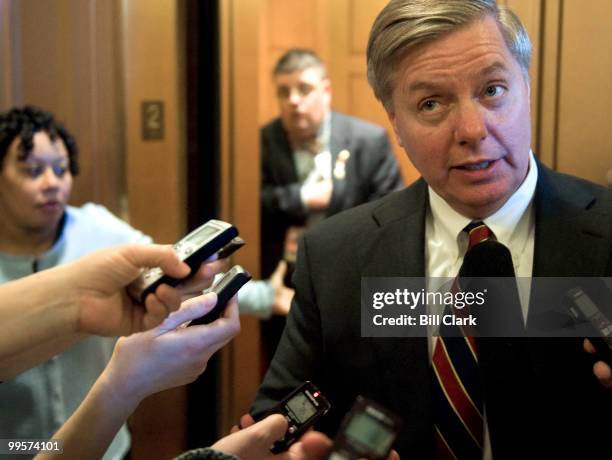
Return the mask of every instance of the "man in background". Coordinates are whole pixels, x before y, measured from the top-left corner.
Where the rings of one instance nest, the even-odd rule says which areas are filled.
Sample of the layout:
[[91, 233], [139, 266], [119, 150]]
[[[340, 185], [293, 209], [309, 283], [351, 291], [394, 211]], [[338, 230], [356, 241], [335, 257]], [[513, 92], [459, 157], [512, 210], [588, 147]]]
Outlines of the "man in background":
[[[288, 259], [290, 266], [294, 255], [290, 249], [299, 232], [325, 218], [357, 205], [374, 200], [402, 187], [402, 178], [385, 129], [360, 119], [333, 111], [331, 107], [332, 89], [325, 65], [313, 51], [301, 49], [291, 49], [280, 57], [272, 72], [281, 115], [261, 129], [262, 201], [261, 224], [261, 271], [263, 277], [269, 277], [283, 258]], [[278, 336], [282, 326], [276, 326], [274, 335], [265, 330], [264, 337]], [[271, 354], [278, 339], [272, 339]]]

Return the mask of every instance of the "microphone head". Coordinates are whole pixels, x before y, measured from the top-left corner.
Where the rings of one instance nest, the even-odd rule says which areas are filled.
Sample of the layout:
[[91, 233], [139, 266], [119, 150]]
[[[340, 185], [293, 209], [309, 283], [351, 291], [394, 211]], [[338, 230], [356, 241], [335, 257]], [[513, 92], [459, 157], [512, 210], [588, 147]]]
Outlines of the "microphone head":
[[459, 273], [459, 277], [514, 277], [515, 275], [511, 254], [507, 247], [495, 240], [486, 240], [471, 248], [466, 254]]
[[495, 240], [486, 240], [472, 247], [466, 254], [461, 268], [459, 272], [459, 287], [464, 292], [485, 293], [485, 303], [474, 312], [478, 317], [477, 331], [481, 336], [496, 337], [513, 337], [520, 336], [523, 332], [524, 325], [511, 254], [507, 247]]

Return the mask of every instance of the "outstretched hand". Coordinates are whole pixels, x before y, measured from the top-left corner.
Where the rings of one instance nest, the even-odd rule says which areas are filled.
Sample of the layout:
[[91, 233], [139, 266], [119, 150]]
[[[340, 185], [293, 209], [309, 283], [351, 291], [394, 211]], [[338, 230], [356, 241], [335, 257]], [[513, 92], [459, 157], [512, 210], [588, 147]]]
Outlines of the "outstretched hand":
[[187, 322], [205, 315], [214, 307], [217, 301], [216, 294], [211, 293], [185, 301], [180, 309], [172, 313], [160, 324], [152, 329], [120, 338], [116, 345], [111, 361], [104, 372], [106, 381], [111, 383], [126, 401], [137, 403], [150, 394], [192, 382], [205, 370], [208, 361], [213, 354], [228, 343], [240, 330], [240, 326], [237, 302], [235, 298], [230, 301], [222, 317], [209, 324], [183, 327]]
[[[252, 456], [243, 458], [260, 458], [302, 460], [322, 460], [326, 459], [333, 445], [332, 441], [328, 436], [323, 433], [312, 430], [304, 434], [299, 440], [290, 447], [288, 451], [277, 455], [271, 455], [269, 448], [272, 443], [268, 444], [268, 450], [262, 453], [260, 457]], [[243, 459], [238, 450], [234, 440], [238, 439], [239, 433], [247, 433], [252, 429], [267, 421], [272, 417], [277, 417], [277, 415], [270, 416], [260, 422], [256, 423], [250, 414], [244, 414], [240, 419], [239, 426], [235, 425], [230, 429], [230, 434], [216, 443], [213, 448], [235, 455]], [[400, 460], [399, 454], [393, 449], [386, 460]], [[285, 431], [282, 431], [280, 436], [272, 440], [275, 441], [283, 436], [287, 428], [287, 422], [283, 419]], [[246, 434], [242, 440], [248, 440], [249, 438]], [[247, 441], [243, 441], [247, 448], [249, 444]], [[277, 422], [280, 430], [281, 420]], [[242, 450], [249, 450], [243, 446]], [[269, 421], [270, 424], [274, 422]]]
[[152, 245], [126, 245], [92, 253], [72, 263], [61, 267], [67, 281], [72, 284], [75, 294], [74, 302], [77, 310], [76, 329], [80, 332], [105, 336], [127, 335], [154, 327], [159, 324], [172, 312], [179, 308], [181, 301], [180, 291], [167, 285], [160, 285], [153, 294], [148, 295], [144, 305], [139, 304], [128, 295], [125, 288], [138, 277], [144, 268], [158, 266], [168, 275], [179, 278], [186, 276], [189, 272], [189, 267], [179, 259], [170, 246]]
[[295, 290], [284, 285], [284, 278], [288, 269], [286, 261], [280, 260], [270, 278], [270, 284], [274, 291], [274, 295], [272, 309], [273, 314], [285, 316], [289, 313], [293, 297], [294, 297]]

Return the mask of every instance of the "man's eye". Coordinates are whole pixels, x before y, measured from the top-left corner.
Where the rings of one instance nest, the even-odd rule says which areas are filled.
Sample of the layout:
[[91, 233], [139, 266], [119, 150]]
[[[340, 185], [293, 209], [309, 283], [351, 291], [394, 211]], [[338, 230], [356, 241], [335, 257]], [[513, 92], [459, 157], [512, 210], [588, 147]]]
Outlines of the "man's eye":
[[427, 112], [431, 112], [438, 108], [439, 104], [439, 102], [429, 99], [431, 100], [426, 100], [420, 105], [419, 109], [422, 111]]
[[288, 87], [280, 87], [278, 88], [277, 89], [277, 96], [282, 99], [286, 99], [289, 97], [290, 93], [290, 91]]
[[302, 84], [298, 86], [298, 91], [300, 95], [300, 96], [304, 97], [311, 93], [313, 90], [314, 89], [313, 86], [305, 84]]
[[502, 95], [505, 90], [505, 88], [500, 85], [491, 85], [486, 88], [485, 92], [485, 96], [490, 97], [494, 97]]

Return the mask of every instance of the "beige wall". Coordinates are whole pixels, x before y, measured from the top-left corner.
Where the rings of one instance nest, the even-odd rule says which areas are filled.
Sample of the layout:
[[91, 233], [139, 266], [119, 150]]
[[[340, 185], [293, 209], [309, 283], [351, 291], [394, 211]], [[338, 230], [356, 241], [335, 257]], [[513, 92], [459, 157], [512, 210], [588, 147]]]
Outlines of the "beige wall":
[[[222, 218], [232, 221], [239, 229], [248, 244], [234, 256], [233, 262], [241, 264], [255, 276], [259, 276], [259, 189], [260, 179], [259, 156], [259, 128], [260, 98], [258, 94], [261, 87], [261, 58], [259, 53], [262, 30], [262, 3], [258, 0], [226, 0], [221, 3], [221, 81], [222, 103], [221, 137], [223, 162], [222, 167], [223, 188], [222, 193]], [[229, 429], [249, 408], [259, 384], [260, 367], [259, 334], [259, 321], [244, 315], [241, 319], [241, 334], [222, 352], [221, 399], [222, 412], [218, 415], [219, 433], [227, 433]]]
[[[162, 0], [135, 1], [121, 0], [121, 24], [123, 59], [122, 63], [125, 92], [123, 111], [126, 115], [126, 169], [130, 219], [133, 224], [152, 236], [157, 242], [171, 243], [180, 238], [186, 230], [185, 139], [184, 44], [181, 2]], [[162, 101], [164, 105], [164, 137], [160, 140], [144, 140], [142, 134], [141, 105], [142, 101]]]
[[555, 166], [560, 171], [575, 174], [595, 182], [612, 184], [612, 144], [609, 137], [612, 126], [610, 111], [612, 103], [612, 3], [608, 0], [591, 0], [584, 2], [566, 0], [563, 4], [560, 35], [563, 44], [559, 58], [558, 75], [558, 103], [556, 141], [555, 150], [557, 154]]

